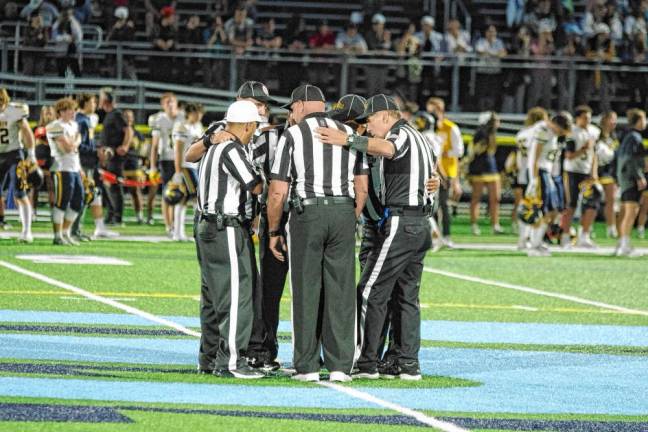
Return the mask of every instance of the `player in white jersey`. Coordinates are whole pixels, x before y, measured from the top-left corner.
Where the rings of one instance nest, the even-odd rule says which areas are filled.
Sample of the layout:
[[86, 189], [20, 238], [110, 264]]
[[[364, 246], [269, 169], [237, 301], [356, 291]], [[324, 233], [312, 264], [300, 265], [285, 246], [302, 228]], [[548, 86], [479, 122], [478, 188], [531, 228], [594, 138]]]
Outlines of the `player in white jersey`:
[[81, 140], [78, 124], [74, 119], [76, 106], [76, 102], [70, 98], [64, 98], [57, 101], [54, 107], [58, 119], [47, 125], [46, 130], [49, 144], [54, 162], [51, 169], [53, 178], [55, 201], [52, 210], [52, 218], [54, 230], [54, 245], [76, 245], [80, 244], [71, 235], [71, 227], [83, 207], [84, 191], [80, 172], [81, 168], [79, 153], [79, 147]]
[[528, 169], [531, 174], [524, 196], [532, 200], [541, 195], [543, 216], [539, 223], [531, 231], [531, 246], [528, 252], [529, 256], [546, 256], [550, 254], [548, 250], [542, 243], [549, 224], [553, 221], [562, 207], [558, 191], [552, 172], [556, 160], [560, 158], [562, 148], [559, 138], [564, 137], [570, 133], [572, 121], [570, 113], [562, 112], [548, 120], [540, 122], [535, 125], [531, 133], [531, 142], [529, 148]]
[[201, 122], [204, 111], [202, 105], [194, 103], [188, 103], [185, 108], [186, 121], [176, 124], [173, 131], [173, 135], [175, 158], [174, 162], [175, 166], [175, 173], [171, 181], [177, 184], [183, 184], [186, 191], [185, 198], [179, 203], [174, 206], [174, 225], [173, 240], [178, 241], [188, 241], [185, 232], [185, 222], [187, 202], [195, 199], [196, 195], [197, 179], [196, 164], [184, 160], [184, 155], [185, 151], [189, 146], [203, 135], [204, 129]]
[[[566, 208], [563, 214], [561, 225], [562, 230], [561, 245], [565, 247], [571, 247], [570, 231], [573, 217], [579, 202], [580, 190], [589, 182], [595, 182], [598, 178], [598, 172], [595, 145], [601, 131], [591, 124], [592, 110], [587, 106], [580, 106], [575, 109], [574, 126], [572, 133], [572, 140], [568, 140], [565, 150], [565, 157], [563, 166], [564, 172], [563, 176], [564, 180], [566, 199]], [[583, 247], [595, 247], [590, 236], [591, 228], [598, 208], [585, 208], [581, 217], [581, 231], [578, 237], [577, 245]]]
[[6, 89], [0, 87], [0, 196], [7, 178], [16, 186], [15, 199], [19, 209], [22, 231], [18, 238], [18, 242], [32, 243], [33, 239], [31, 231], [32, 209], [26, 190], [19, 188], [16, 173], [16, 166], [23, 158], [23, 148], [27, 150], [28, 158], [35, 161], [34, 136], [28, 123], [29, 109], [27, 105], [16, 103], [12, 103]]
[[[160, 103], [163, 110], [149, 117], [149, 125], [151, 129], [151, 143], [150, 166], [149, 176], [153, 180], [159, 180], [158, 169], [161, 175], [162, 185], [166, 185], [172, 178], [175, 172], [174, 162], [175, 156], [173, 145], [172, 133], [176, 124], [184, 121], [184, 115], [179, 111], [177, 97], [172, 93], [165, 93], [161, 96]], [[163, 200], [161, 206], [166, 230], [168, 235], [172, 236], [173, 216], [173, 209]], [[153, 224], [153, 209], [158, 186], [154, 185], [149, 188], [147, 211], [148, 212], [147, 221], [148, 224]]]
[[619, 146], [619, 142], [615, 131], [617, 124], [617, 114], [613, 111], [609, 111], [602, 114], [599, 125], [600, 133], [595, 147], [598, 165], [598, 175], [599, 181], [603, 188], [605, 205], [604, 212], [607, 228], [606, 233], [608, 238], [618, 238], [616, 215], [614, 210], [615, 198], [617, 188], [616, 179], [616, 150]]
[[528, 162], [529, 150], [533, 136], [535, 125], [548, 119], [548, 113], [543, 107], [534, 107], [529, 110], [525, 119], [524, 128], [516, 134], [516, 152], [515, 156], [516, 164], [516, 175], [512, 186], [514, 195], [514, 203], [512, 219], [514, 224], [517, 224], [519, 237], [518, 248], [520, 250], [526, 249], [531, 227], [516, 217], [519, 206], [523, 198], [529, 179], [529, 171]]

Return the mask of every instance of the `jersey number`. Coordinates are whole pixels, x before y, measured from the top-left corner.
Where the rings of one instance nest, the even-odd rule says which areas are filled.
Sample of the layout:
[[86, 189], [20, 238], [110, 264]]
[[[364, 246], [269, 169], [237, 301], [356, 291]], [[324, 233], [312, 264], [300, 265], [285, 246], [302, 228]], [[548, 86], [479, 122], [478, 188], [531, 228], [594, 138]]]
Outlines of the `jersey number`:
[[0, 145], [5, 146], [9, 145], [9, 130], [7, 129], [0, 129]]

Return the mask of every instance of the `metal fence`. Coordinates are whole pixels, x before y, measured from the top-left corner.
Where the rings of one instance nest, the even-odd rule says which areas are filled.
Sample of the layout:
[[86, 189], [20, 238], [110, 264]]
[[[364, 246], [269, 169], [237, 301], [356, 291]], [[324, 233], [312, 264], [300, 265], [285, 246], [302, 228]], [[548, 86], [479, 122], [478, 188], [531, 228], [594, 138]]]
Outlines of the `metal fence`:
[[[530, 106], [538, 104], [555, 109], [571, 109], [578, 103], [591, 102], [600, 110], [614, 108], [621, 110], [628, 106], [645, 106], [648, 92], [648, 64], [624, 64], [620, 62], [598, 62], [579, 57], [558, 57], [534, 58], [510, 56], [502, 59], [489, 59], [475, 55], [443, 55], [405, 56], [390, 52], [375, 52], [364, 55], [351, 56], [337, 52], [309, 50], [305, 51], [252, 49], [237, 55], [229, 47], [179, 46], [179, 51], [167, 52], [152, 50], [148, 43], [114, 44], [104, 42], [99, 48], [83, 47], [83, 77], [136, 81], [141, 80], [161, 83], [160, 92], [182, 84], [206, 95], [225, 90], [234, 91], [244, 80], [253, 79], [265, 82], [275, 94], [288, 95], [292, 89], [304, 81], [319, 85], [331, 100], [349, 92], [369, 94], [380, 92], [398, 92], [408, 99], [422, 102], [431, 95], [443, 96], [452, 111], [477, 111], [487, 109], [508, 112], [521, 112]], [[0, 72], [21, 74], [21, 66], [14, 60], [16, 56], [42, 56], [51, 63], [54, 55], [50, 50], [22, 47], [7, 39], [0, 41]], [[48, 66], [46, 74], [54, 70]]]

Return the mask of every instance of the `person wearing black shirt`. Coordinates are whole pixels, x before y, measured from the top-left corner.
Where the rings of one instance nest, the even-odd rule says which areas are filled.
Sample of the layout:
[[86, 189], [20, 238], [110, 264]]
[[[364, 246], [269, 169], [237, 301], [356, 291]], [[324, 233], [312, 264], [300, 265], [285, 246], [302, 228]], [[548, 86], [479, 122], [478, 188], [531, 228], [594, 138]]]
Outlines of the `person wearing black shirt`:
[[[27, 47], [42, 48], [46, 46], [49, 39], [49, 35], [47, 30], [42, 23], [42, 19], [40, 15], [33, 15], [30, 19], [30, 25], [24, 37], [24, 46]], [[31, 52], [28, 50], [22, 52], [23, 64], [23, 71], [25, 75], [30, 75], [39, 76], [44, 74], [46, 59], [42, 52]]]

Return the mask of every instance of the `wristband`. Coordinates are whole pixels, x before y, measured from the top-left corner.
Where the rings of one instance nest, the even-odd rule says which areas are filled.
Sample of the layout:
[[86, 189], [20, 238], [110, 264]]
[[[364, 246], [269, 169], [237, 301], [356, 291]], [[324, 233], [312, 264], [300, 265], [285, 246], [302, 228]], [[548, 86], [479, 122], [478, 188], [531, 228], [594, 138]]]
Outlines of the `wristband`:
[[268, 236], [271, 237], [278, 237], [282, 235], [282, 232], [279, 230], [270, 230], [272, 231], [268, 231]]
[[365, 136], [350, 135], [347, 139], [347, 143], [350, 149], [353, 149], [357, 151], [362, 153], [366, 153], [368, 149], [368, 144], [369, 138]]
[[209, 148], [212, 144], [210, 140], [210, 138], [211, 136], [207, 134], [204, 134], [202, 139], [202, 143], [205, 149], [206, 150], [210, 149]]

